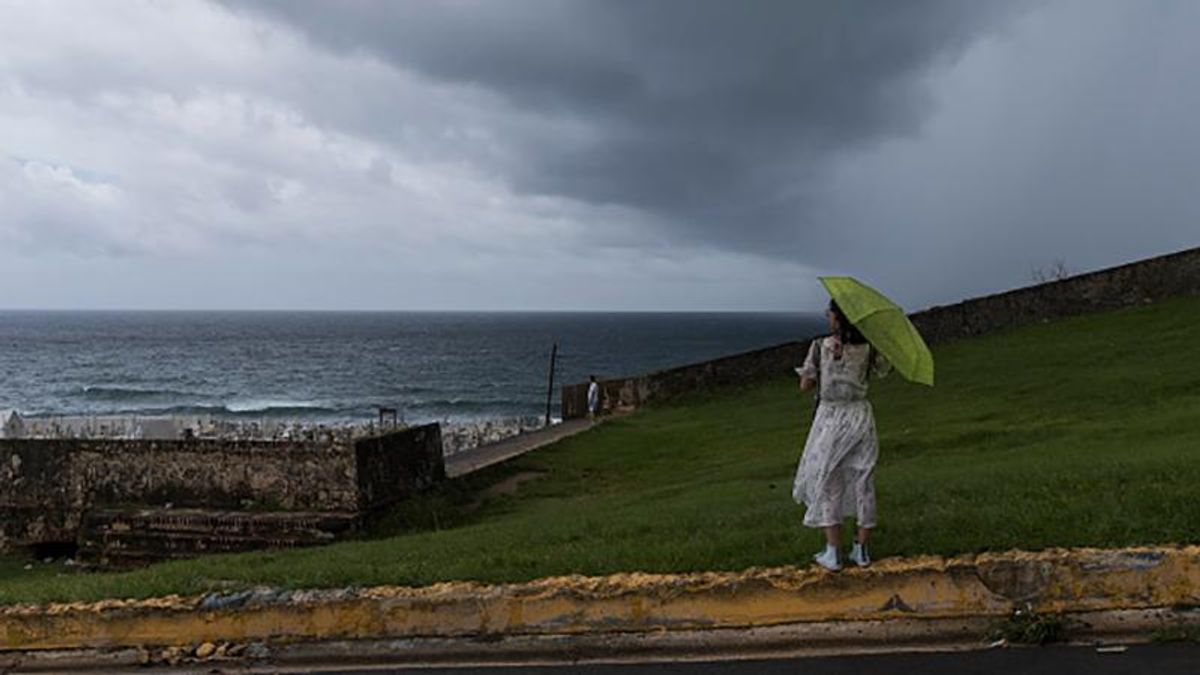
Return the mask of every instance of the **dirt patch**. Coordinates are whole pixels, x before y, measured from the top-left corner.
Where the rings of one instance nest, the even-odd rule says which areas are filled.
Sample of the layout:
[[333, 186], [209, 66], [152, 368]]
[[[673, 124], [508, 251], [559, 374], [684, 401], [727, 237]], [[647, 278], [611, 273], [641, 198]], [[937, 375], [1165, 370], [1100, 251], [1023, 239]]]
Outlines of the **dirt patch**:
[[490, 499], [515, 495], [523, 484], [539, 479], [547, 474], [543, 471], [526, 471], [512, 474], [480, 491], [477, 497], [464, 508], [464, 513], [473, 513], [483, 506]]
[[477, 502], [481, 503], [491, 498], [515, 495], [523, 484], [542, 478], [547, 473], [540, 471], [526, 471], [514, 474], [490, 486], [482, 491]]

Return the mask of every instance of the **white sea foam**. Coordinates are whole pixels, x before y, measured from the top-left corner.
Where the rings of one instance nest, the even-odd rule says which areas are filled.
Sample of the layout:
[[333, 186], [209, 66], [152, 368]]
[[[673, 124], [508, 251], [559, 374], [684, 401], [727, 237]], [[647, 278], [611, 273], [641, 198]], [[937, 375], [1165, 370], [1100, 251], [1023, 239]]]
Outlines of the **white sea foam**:
[[264, 412], [275, 410], [288, 410], [323, 409], [323, 405], [317, 402], [279, 399], [248, 399], [246, 400], [236, 400], [226, 403], [224, 407], [229, 411], [235, 413]]

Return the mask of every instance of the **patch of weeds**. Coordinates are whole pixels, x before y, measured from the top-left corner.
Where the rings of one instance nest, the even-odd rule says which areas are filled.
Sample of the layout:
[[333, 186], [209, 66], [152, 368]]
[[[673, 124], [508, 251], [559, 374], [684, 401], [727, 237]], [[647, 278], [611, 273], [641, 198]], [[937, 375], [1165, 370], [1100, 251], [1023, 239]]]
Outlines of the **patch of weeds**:
[[1067, 636], [1067, 621], [1062, 616], [1053, 614], [1040, 614], [1034, 611], [1030, 604], [1015, 609], [1010, 616], [994, 625], [988, 634], [988, 639], [994, 641], [1003, 640], [1012, 644], [1041, 645], [1065, 641]]
[[371, 517], [363, 534], [365, 538], [372, 539], [425, 531], [435, 531], [461, 526], [470, 522], [472, 513], [471, 505], [476, 493], [461, 482], [449, 481], [424, 492], [397, 503], [382, 513]]
[[1159, 644], [1189, 642], [1192, 643], [1200, 643], [1200, 625], [1194, 624], [1183, 624], [1160, 628], [1152, 632], [1151, 637], [1151, 641]]

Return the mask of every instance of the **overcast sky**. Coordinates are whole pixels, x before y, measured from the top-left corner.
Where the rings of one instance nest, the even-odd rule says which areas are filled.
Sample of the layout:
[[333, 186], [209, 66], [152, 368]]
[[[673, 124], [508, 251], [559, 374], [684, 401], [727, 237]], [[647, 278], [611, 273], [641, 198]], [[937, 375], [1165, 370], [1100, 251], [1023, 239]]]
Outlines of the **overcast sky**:
[[0, 308], [146, 308], [812, 310], [823, 304], [817, 274], [848, 273], [873, 283], [912, 309], [1028, 284], [1032, 269], [1062, 261], [1084, 271], [1200, 244], [1200, 1], [1046, 0], [1041, 2], [624, 0], [266, 1], [0, 0]]

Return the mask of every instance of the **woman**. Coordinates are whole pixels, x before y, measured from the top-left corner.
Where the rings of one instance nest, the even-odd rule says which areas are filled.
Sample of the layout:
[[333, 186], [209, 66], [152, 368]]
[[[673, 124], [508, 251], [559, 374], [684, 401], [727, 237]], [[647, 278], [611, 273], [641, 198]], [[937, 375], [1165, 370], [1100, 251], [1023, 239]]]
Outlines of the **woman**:
[[849, 559], [862, 568], [870, 564], [868, 545], [872, 528], [876, 526], [874, 475], [878, 446], [872, 407], [866, 399], [868, 374], [873, 370], [879, 376], [885, 375], [891, 367], [847, 319], [835, 302], [831, 301], [827, 314], [832, 335], [813, 341], [803, 367], [797, 370], [801, 377], [800, 390], [809, 391], [819, 384], [818, 404], [794, 482], [793, 497], [797, 503], [807, 505], [804, 521], [805, 526], [824, 529], [826, 548], [813, 557], [824, 568], [835, 571], [840, 569], [839, 553], [842, 521], [853, 515], [859, 527]]

